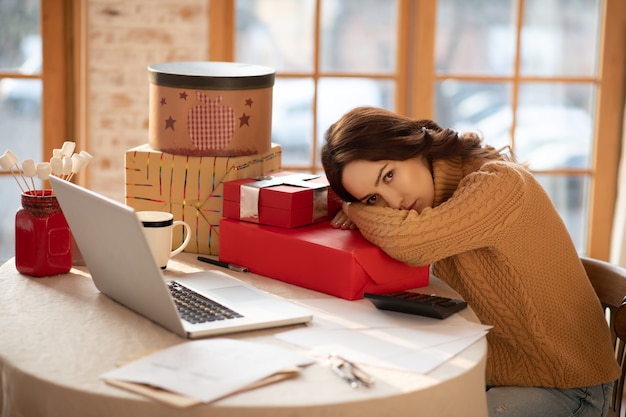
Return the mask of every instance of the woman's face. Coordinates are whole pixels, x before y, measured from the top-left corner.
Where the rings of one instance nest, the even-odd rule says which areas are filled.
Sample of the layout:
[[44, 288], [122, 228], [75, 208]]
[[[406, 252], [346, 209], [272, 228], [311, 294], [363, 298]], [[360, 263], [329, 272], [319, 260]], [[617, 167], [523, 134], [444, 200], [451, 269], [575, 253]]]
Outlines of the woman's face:
[[344, 167], [342, 179], [343, 185], [348, 192], [362, 203], [377, 206], [390, 207], [395, 209], [414, 210], [420, 213], [426, 207], [432, 207], [434, 199], [434, 189], [433, 178], [429, 166], [423, 157], [401, 161], [386, 160], [376, 161], [357, 160], [349, 163]]

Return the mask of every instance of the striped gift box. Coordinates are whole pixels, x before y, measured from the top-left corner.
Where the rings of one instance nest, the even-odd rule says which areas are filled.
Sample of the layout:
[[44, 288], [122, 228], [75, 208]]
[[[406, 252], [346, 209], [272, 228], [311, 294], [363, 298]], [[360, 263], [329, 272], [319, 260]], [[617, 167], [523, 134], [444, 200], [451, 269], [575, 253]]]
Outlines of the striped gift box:
[[[215, 255], [219, 255], [219, 223], [223, 216], [223, 182], [270, 174], [281, 170], [282, 148], [277, 144], [272, 144], [270, 150], [261, 154], [233, 157], [217, 157], [177, 155], [155, 150], [147, 144], [125, 151], [125, 202], [136, 210], [154, 210], [171, 212], [176, 220], [183, 220], [191, 226], [193, 235], [191, 241], [184, 251]], [[180, 245], [184, 236], [176, 229], [177, 234], [173, 238], [173, 247]]]

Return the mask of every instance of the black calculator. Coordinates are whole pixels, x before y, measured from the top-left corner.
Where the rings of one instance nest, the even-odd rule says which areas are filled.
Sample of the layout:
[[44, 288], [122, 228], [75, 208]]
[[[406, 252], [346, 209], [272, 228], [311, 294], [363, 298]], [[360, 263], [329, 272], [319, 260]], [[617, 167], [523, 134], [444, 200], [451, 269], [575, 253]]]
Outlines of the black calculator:
[[407, 291], [382, 294], [364, 293], [364, 297], [372, 302], [376, 308], [383, 310], [387, 310], [425, 316], [440, 319], [444, 319], [455, 313], [460, 311], [467, 307], [467, 303], [463, 300]]

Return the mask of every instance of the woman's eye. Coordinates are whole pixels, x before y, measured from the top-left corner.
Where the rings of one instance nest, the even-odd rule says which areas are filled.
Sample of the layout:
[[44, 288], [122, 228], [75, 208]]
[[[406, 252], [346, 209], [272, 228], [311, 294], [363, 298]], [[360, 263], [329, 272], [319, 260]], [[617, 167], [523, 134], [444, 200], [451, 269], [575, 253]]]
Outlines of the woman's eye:
[[393, 177], [394, 173], [393, 170], [392, 170], [385, 174], [384, 179], [385, 182], [389, 182]]
[[373, 195], [366, 200], [366, 204], [371, 205], [375, 203], [378, 197], [377, 195]]

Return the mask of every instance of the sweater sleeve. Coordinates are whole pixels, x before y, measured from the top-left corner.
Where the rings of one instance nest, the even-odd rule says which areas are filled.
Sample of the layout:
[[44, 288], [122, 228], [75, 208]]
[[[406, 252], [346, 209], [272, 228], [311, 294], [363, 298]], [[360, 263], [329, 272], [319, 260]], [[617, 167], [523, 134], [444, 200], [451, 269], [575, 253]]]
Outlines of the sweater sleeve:
[[520, 169], [506, 163], [491, 162], [485, 164], [481, 169], [466, 176], [460, 181], [456, 190], [448, 200], [433, 208], [426, 208], [419, 214], [414, 211], [399, 210], [388, 208], [369, 206], [359, 203], [353, 203], [348, 210], [350, 218], [354, 221], [365, 238], [379, 247], [393, 258], [412, 265], [421, 265], [430, 264], [444, 258], [471, 250], [492, 246], [500, 239], [504, 230], [515, 221], [521, 210], [521, 206], [524, 198], [525, 182], [530, 180]]

